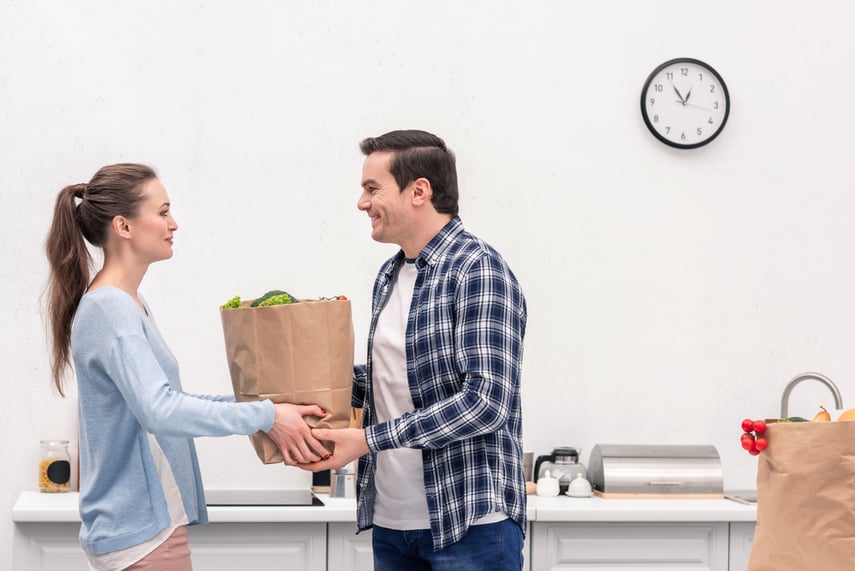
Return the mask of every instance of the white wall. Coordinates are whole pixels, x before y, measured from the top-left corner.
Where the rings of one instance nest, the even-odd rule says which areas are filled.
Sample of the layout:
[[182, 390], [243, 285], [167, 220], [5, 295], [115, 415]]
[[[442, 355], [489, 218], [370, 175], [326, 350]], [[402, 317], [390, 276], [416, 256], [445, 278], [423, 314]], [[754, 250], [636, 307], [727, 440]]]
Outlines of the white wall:
[[[723, 1], [713, 5], [678, 1], [524, 2], [250, 2], [64, 2], [0, 0], [0, 202], [2, 206], [0, 284], [0, 357], [5, 369], [0, 509], [10, 509], [19, 491], [35, 489], [39, 438], [77, 435], [73, 387], [65, 401], [52, 391], [38, 299], [47, 274], [42, 248], [56, 194], [63, 185], [87, 180], [103, 164], [136, 160], [157, 166], [170, 193], [179, 225], [173, 260], [152, 267], [142, 289], [180, 362], [188, 391], [229, 392], [217, 306], [236, 293], [249, 297], [271, 287], [284, 287], [303, 297], [344, 294], [353, 299], [358, 355], [364, 352], [372, 280], [378, 266], [395, 248], [371, 242], [366, 217], [355, 209], [362, 158], [357, 141], [395, 128], [421, 128], [441, 134], [458, 154], [464, 224], [503, 252], [524, 285], [530, 311], [524, 370], [524, 446], [540, 455], [561, 444], [582, 447], [585, 461], [594, 443], [713, 443], [721, 453], [727, 488], [753, 488], [756, 461], [740, 449], [738, 423], [744, 417], [776, 417], [785, 382], [802, 371], [817, 370], [836, 381], [848, 406], [855, 406], [852, 257], [854, 200], [851, 173], [855, 52], [850, 28], [855, 9], [838, 2]], [[667, 148], [646, 132], [637, 107], [642, 82], [657, 64], [677, 56], [697, 57], [715, 66], [729, 85], [734, 107], [724, 133], [708, 147], [683, 152]], [[200, 441], [208, 484], [305, 484], [307, 474], [258, 464], [245, 438]], [[797, 388], [790, 412], [807, 416], [832, 400], [819, 384]], [[0, 547], [8, 567], [13, 524], [0, 517]]]

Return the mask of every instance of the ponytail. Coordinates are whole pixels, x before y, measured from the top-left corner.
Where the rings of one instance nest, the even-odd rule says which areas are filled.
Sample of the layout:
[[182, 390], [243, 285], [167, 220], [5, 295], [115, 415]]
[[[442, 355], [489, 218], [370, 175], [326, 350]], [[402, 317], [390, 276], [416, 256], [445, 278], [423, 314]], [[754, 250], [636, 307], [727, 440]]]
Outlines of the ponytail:
[[50, 266], [50, 275], [47, 287], [48, 317], [50, 324], [52, 356], [51, 361], [52, 380], [62, 396], [64, 372], [71, 364], [71, 329], [78, 305], [89, 284], [92, 261], [86, 242], [102, 248], [108, 240], [110, 224], [115, 216], [136, 217], [142, 197], [142, 187], [150, 180], [157, 178], [156, 172], [145, 164], [123, 163], [102, 167], [88, 184], [76, 184], [63, 188], [57, 197], [53, 220], [45, 244], [45, 250]]
[[63, 397], [63, 373], [70, 364], [70, 348], [71, 326], [78, 304], [89, 283], [91, 262], [91, 257], [84, 240], [83, 234], [77, 220], [77, 208], [76, 199], [81, 199], [88, 185], [78, 184], [65, 187], [57, 196], [53, 220], [47, 237], [45, 249], [50, 266], [50, 275], [48, 283], [48, 317], [51, 324], [52, 349], [51, 370], [53, 382]]

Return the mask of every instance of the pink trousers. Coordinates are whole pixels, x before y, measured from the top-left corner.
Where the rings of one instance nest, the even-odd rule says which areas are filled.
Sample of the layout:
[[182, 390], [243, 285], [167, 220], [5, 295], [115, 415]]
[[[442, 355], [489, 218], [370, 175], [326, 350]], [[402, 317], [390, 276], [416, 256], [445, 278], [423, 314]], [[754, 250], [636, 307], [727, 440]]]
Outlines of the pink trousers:
[[187, 526], [179, 526], [166, 541], [145, 557], [126, 569], [126, 571], [192, 571], [191, 555], [188, 543]]

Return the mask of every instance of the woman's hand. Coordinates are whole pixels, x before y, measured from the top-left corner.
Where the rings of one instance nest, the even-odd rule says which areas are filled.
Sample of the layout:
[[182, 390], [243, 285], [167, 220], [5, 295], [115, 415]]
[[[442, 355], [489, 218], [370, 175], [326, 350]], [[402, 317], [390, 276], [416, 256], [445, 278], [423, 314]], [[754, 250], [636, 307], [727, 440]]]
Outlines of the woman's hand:
[[274, 404], [275, 416], [273, 425], [267, 434], [281, 450], [286, 465], [293, 465], [313, 463], [330, 457], [329, 453], [320, 441], [314, 437], [310, 428], [303, 418], [307, 416], [313, 416], [322, 417], [326, 415], [326, 411], [315, 405], [300, 405], [282, 403]]
[[316, 429], [311, 430], [315, 437], [323, 440], [333, 442], [335, 446], [333, 455], [329, 456], [318, 462], [299, 466], [300, 468], [314, 472], [341, 468], [363, 455], [368, 453], [369, 449], [364, 430], [359, 428], [329, 429]]

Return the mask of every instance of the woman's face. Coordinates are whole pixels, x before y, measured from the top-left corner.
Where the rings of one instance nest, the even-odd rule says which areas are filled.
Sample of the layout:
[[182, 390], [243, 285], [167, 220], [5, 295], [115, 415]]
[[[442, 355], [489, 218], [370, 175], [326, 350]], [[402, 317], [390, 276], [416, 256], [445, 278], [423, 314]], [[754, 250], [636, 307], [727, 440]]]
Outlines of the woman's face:
[[143, 262], [149, 263], [172, 258], [173, 236], [178, 226], [171, 213], [169, 198], [163, 185], [158, 179], [153, 179], [144, 184], [142, 191], [143, 199], [140, 203], [138, 214], [133, 218], [127, 220], [131, 231], [131, 242], [134, 250]]

